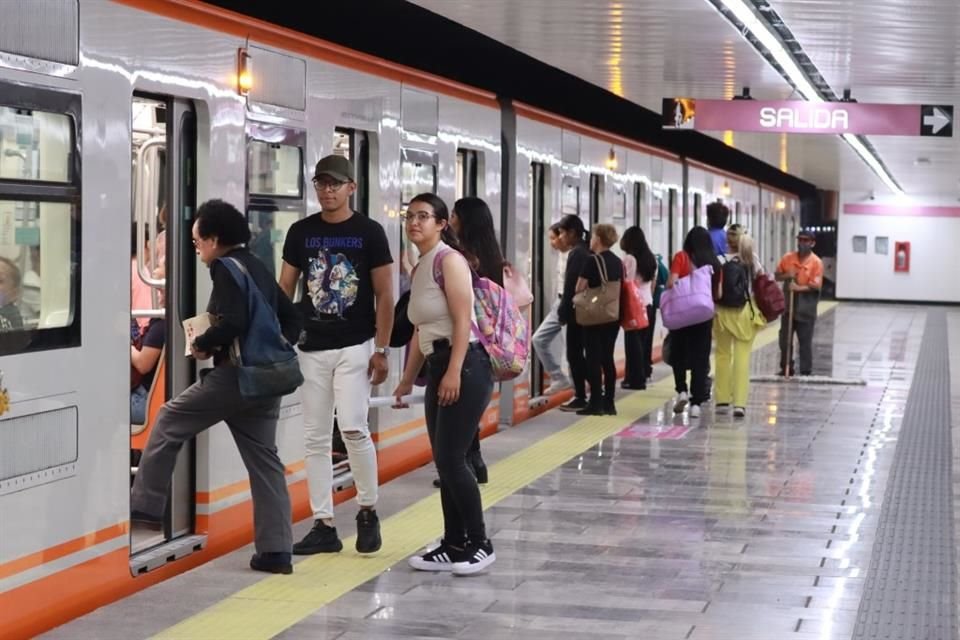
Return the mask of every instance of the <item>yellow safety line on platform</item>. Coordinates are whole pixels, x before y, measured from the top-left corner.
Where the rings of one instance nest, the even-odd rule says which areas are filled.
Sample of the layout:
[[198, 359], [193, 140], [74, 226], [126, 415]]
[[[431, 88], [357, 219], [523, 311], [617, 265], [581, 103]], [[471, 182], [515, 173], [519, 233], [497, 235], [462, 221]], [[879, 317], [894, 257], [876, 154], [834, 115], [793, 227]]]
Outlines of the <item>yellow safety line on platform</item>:
[[[409, 557], [442, 534], [442, 516], [438, 492], [381, 521], [384, 545], [376, 555], [362, 556], [354, 552], [355, 536], [344, 540], [344, 553], [312, 556], [296, 563], [293, 575], [267, 577], [154, 636], [158, 639], [183, 640], [225, 638], [233, 640], [262, 640], [271, 638], [296, 624], [329, 603]], [[634, 418], [627, 416], [642, 416], [660, 407], [673, 396], [672, 377], [668, 376], [642, 391], [630, 394], [616, 403], [621, 416], [585, 418], [493, 465], [490, 470], [491, 482], [482, 487], [483, 505], [489, 508], [601, 441], [624, 429]], [[777, 341], [779, 324], [769, 326], [759, 333], [754, 344], [755, 350]], [[822, 315], [836, 306], [836, 302], [822, 302], [817, 315]]]

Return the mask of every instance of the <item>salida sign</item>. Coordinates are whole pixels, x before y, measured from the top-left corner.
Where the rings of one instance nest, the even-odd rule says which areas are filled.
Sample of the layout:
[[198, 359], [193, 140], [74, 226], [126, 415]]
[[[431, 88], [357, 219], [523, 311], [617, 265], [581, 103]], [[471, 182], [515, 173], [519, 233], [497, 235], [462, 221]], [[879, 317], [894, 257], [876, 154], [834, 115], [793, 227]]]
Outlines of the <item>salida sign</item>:
[[684, 98], [665, 98], [663, 102], [663, 125], [667, 128], [704, 130], [730, 130], [752, 132], [776, 132], [795, 133], [922, 136], [952, 136], [953, 107], [945, 105], [905, 105], [852, 103], [848, 102], [820, 103], [797, 101], [707, 100]]

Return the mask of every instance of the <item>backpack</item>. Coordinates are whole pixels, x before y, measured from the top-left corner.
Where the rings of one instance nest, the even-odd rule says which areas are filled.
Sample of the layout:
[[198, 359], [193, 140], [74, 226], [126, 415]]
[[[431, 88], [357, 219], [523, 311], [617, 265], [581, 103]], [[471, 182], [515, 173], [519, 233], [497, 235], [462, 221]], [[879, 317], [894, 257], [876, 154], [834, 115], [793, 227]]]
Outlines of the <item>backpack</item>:
[[722, 292], [717, 304], [723, 307], [742, 309], [750, 299], [750, 289], [749, 274], [746, 266], [736, 259], [724, 260], [721, 266]]
[[252, 400], [279, 397], [293, 393], [304, 381], [299, 365], [297, 353], [283, 335], [276, 312], [267, 300], [243, 263], [232, 257], [223, 257], [218, 259], [228, 270], [241, 291], [246, 296], [249, 322], [246, 335], [235, 340], [230, 349], [231, 359], [237, 368], [240, 395], [245, 399]]
[[660, 254], [656, 254], [657, 266], [657, 272], [655, 277], [656, 283], [653, 295], [653, 305], [655, 309], [659, 308], [661, 296], [664, 290], [669, 277], [669, 270], [664, 263]]
[[[495, 381], [506, 381], [517, 377], [523, 372], [530, 350], [530, 338], [527, 320], [521, 312], [508, 291], [491, 280], [480, 276], [471, 269], [474, 298], [474, 320], [472, 324], [473, 333], [483, 346], [490, 359]], [[444, 291], [444, 278], [442, 270], [442, 259], [454, 249], [443, 249], [437, 252], [433, 262], [433, 278], [440, 288]]]

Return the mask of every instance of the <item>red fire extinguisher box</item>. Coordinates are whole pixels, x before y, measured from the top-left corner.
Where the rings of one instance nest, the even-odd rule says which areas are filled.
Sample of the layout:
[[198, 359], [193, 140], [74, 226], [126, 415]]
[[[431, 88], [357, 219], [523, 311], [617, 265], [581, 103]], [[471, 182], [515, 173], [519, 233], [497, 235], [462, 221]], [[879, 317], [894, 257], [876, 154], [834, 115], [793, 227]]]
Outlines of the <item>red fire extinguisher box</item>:
[[895, 272], [909, 272], [910, 258], [910, 242], [898, 242], [895, 243], [894, 260], [894, 268]]

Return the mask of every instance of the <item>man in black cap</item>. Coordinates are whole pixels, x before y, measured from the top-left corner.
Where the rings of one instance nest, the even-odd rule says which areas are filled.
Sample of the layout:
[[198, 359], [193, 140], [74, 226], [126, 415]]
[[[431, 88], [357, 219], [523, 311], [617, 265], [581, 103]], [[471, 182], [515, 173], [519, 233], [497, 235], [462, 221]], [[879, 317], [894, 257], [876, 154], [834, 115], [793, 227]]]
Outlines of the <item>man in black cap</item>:
[[388, 371], [389, 340], [393, 324], [392, 259], [386, 234], [379, 223], [350, 208], [350, 198], [357, 188], [353, 164], [345, 157], [330, 154], [317, 162], [312, 182], [322, 210], [291, 225], [285, 240], [280, 285], [291, 299], [302, 273], [304, 277], [299, 307], [304, 316], [304, 330], [299, 342], [300, 362], [305, 381], [301, 393], [304, 422], [306, 471], [314, 526], [304, 539], [294, 545], [293, 552], [301, 555], [338, 552], [343, 548], [333, 523], [333, 476], [331, 454], [334, 413], [349, 457], [358, 503], [356, 550], [361, 553], [375, 553], [381, 546], [379, 521], [375, 511], [378, 489], [376, 449], [370, 435], [367, 420], [371, 387], [385, 381]]
[[795, 370], [790, 346], [795, 331], [799, 345], [800, 375], [812, 375], [812, 342], [817, 314], [817, 305], [823, 280], [823, 265], [821, 259], [813, 253], [816, 238], [812, 232], [802, 229], [797, 236], [798, 250], [784, 255], [775, 271], [776, 280], [785, 282], [784, 294], [788, 301], [792, 295], [792, 315], [789, 311], [781, 317], [780, 345], [781, 355], [779, 375], [793, 375]]

